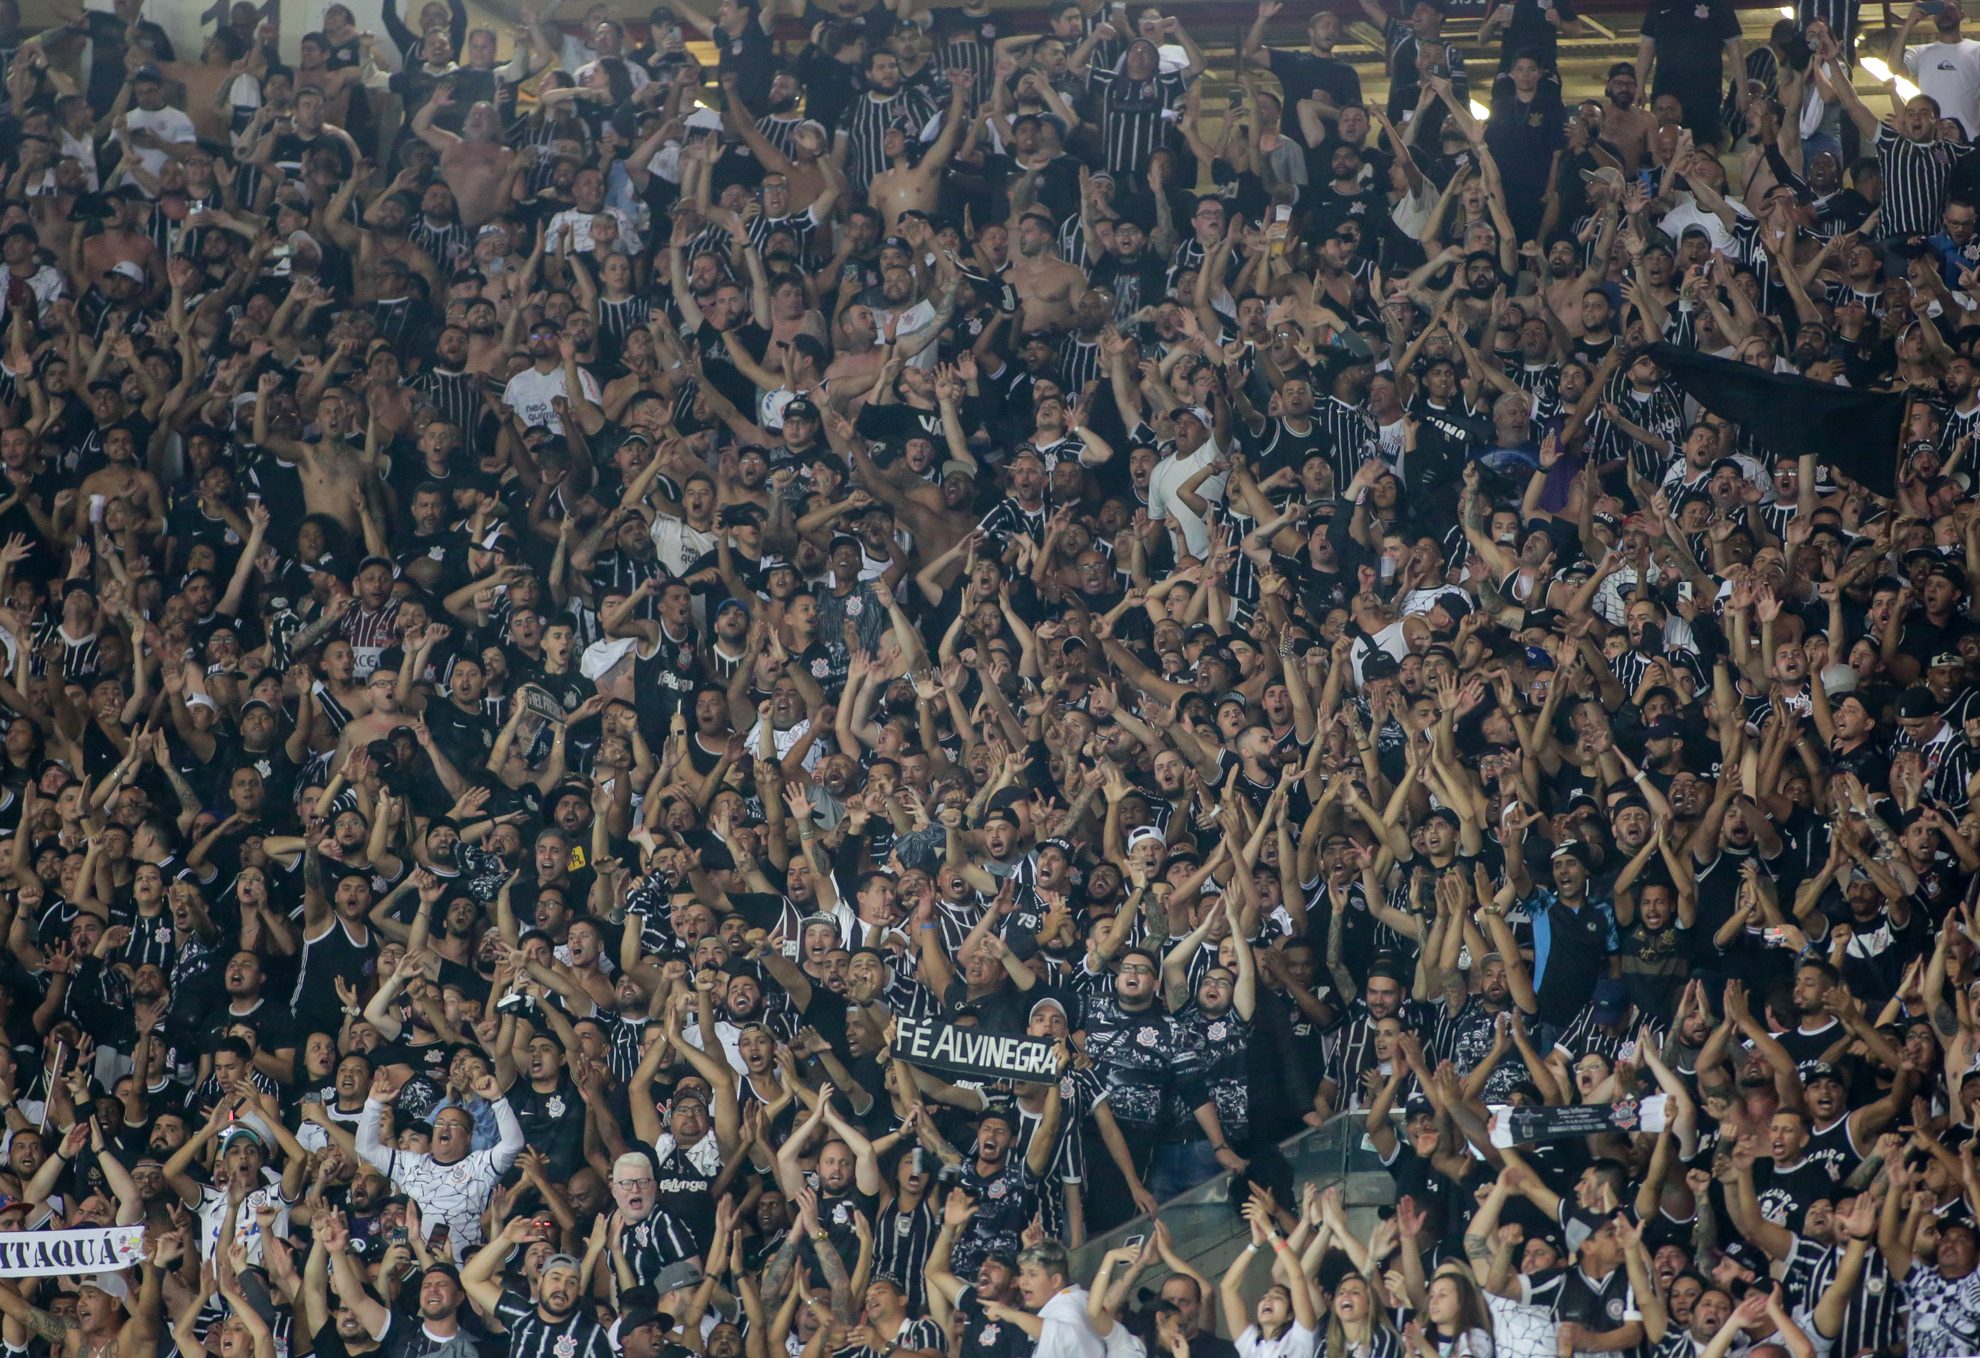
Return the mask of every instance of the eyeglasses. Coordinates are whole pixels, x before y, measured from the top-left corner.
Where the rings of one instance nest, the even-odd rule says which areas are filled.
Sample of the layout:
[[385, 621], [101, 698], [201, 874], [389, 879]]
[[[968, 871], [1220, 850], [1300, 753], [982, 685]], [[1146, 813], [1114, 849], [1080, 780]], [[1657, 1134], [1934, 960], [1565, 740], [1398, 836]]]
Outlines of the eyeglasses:
[[636, 1179], [620, 1178], [613, 1180], [615, 1186], [629, 1189], [652, 1185], [656, 1182], [651, 1176]]
[[1151, 976], [1155, 974], [1155, 969], [1145, 964], [1135, 964], [1133, 965], [1125, 965], [1120, 968], [1121, 975], [1139, 974]]

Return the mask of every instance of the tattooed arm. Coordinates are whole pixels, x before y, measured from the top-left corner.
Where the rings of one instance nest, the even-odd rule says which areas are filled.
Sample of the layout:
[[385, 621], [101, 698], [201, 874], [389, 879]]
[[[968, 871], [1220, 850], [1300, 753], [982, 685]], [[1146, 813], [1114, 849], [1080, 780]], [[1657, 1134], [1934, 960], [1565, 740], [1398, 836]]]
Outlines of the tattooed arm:
[[32, 1335], [45, 1340], [66, 1351], [70, 1346], [70, 1335], [77, 1330], [74, 1318], [65, 1318], [31, 1305], [16, 1289], [15, 1285], [10, 1282], [0, 1285], [0, 1312], [21, 1325]]
[[791, 1231], [764, 1270], [760, 1292], [766, 1304], [779, 1305], [789, 1285], [803, 1235], [797, 1231]]

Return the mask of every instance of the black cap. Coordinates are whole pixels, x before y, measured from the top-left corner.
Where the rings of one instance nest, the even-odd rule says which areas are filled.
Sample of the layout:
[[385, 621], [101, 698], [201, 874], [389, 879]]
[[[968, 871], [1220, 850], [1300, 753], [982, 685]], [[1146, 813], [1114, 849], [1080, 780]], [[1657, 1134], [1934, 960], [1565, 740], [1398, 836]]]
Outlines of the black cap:
[[1939, 715], [1942, 710], [1941, 705], [1930, 689], [1923, 686], [1913, 686], [1900, 695], [1897, 705], [1898, 717], [1905, 719], [1916, 719]]
[[1370, 653], [1362, 662], [1362, 673], [1364, 680], [1374, 680], [1394, 677], [1400, 673], [1400, 663], [1392, 654], [1378, 648]]
[[1928, 577], [1936, 577], [1946, 579], [1962, 592], [1968, 591], [1968, 576], [1961, 566], [1940, 556], [1927, 570]]

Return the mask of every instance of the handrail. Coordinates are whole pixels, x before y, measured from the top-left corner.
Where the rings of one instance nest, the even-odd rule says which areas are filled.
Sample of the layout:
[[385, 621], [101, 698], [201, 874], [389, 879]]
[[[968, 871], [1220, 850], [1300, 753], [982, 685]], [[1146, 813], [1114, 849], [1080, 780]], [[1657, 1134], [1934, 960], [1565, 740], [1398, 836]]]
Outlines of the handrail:
[[[1280, 1142], [1277, 1149], [1290, 1166], [1296, 1195], [1307, 1183], [1344, 1184], [1350, 1216], [1365, 1216], [1377, 1206], [1394, 1202], [1394, 1183], [1366, 1139], [1366, 1112], [1352, 1111], [1336, 1114], [1321, 1127], [1309, 1128]], [[1234, 1175], [1227, 1171], [1159, 1205], [1159, 1216], [1168, 1227], [1178, 1256], [1214, 1282], [1249, 1237], [1231, 1196]], [[1090, 1279], [1107, 1251], [1153, 1229], [1151, 1219], [1144, 1214], [1100, 1236], [1093, 1237], [1072, 1254], [1073, 1276], [1083, 1282]], [[1144, 1285], [1157, 1285], [1169, 1270], [1158, 1268], [1144, 1275]], [[1251, 1281], [1261, 1289], [1266, 1283], [1262, 1274]]]

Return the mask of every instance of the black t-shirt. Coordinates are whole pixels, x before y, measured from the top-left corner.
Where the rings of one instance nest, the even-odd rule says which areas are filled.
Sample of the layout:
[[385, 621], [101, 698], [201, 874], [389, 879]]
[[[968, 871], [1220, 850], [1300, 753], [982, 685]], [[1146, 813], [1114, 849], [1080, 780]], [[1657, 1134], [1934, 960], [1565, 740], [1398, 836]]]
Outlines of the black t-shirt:
[[[968, 1285], [958, 1295], [955, 1306], [961, 1332], [960, 1358], [1029, 1358], [1036, 1343], [1018, 1326], [990, 1318], [983, 1309], [983, 1301], [974, 1285]], [[1196, 1340], [1191, 1341], [1192, 1355], [1197, 1352]]]
[[1643, 19], [1642, 34], [1657, 43], [1653, 93], [1689, 91], [1704, 101], [1695, 108], [1688, 103], [1685, 112], [1690, 118], [1716, 116], [1719, 85], [1723, 82], [1723, 43], [1740, 35], [1739, 20], [1728, 0], [1659, 0]]
[[1768, 1221], [1798, 1233], [1802, 1228], [1808, 1208], [1818, 1200], [1834, 1200], [1838, 1188], [1828, 1161], [1804, 1157], [1799, 1163], [1787, 1168], [1778, 1167], [1770, 1162], [1755, 1167], [1756, 1194], [1761, 1215]]
[[546, 1094], [536, 1091], [527, 1078], [519, 1078], [506, 1093], [530, 1147], [543, 1153], [549, 1160], [548, 1173], [556, 1180], [566, 1179], [584, 1164], [583, 1151], [584, 1110], [582, 1096], [568, 1075], [560, 1075], [557, 1086]]
[[1310, 52], [1266, 49], [1267, 64], [1284, 89], [1281, 133], [1296, 139], [1303, 138], [1297, 106], [1300, 101], [1321, 92], [1336, 109], [1363, 100], [1359, 77], [1354, 67], [1341, 59], [1329, 56], [1323, 57]]

